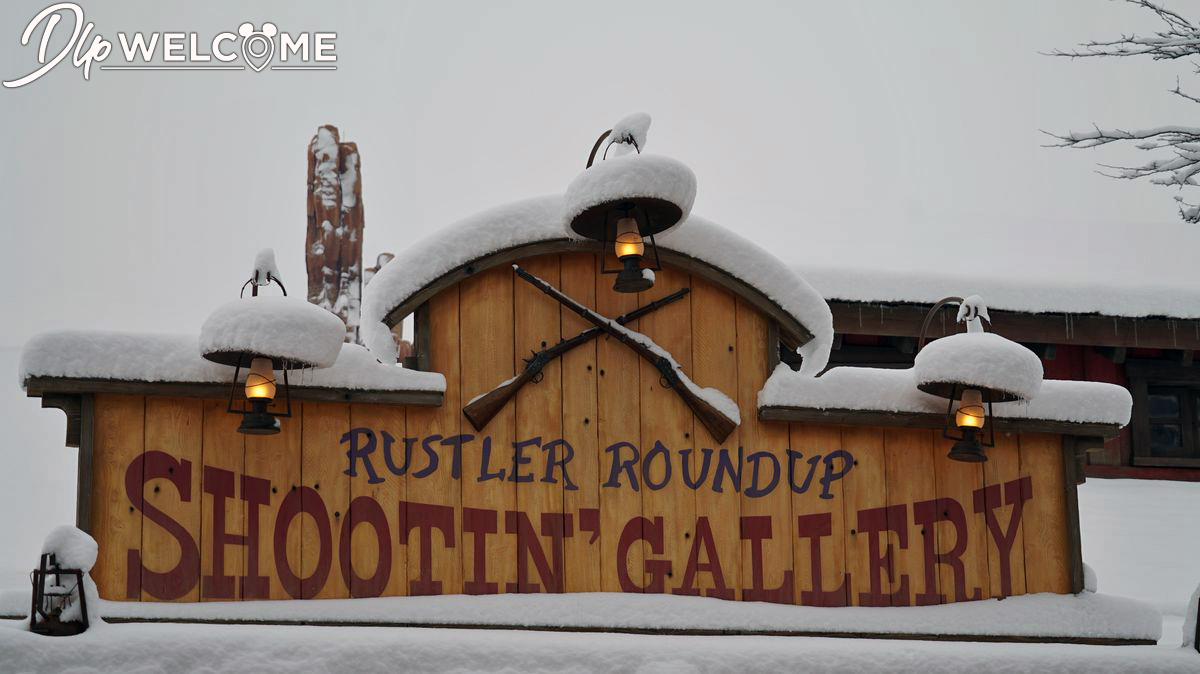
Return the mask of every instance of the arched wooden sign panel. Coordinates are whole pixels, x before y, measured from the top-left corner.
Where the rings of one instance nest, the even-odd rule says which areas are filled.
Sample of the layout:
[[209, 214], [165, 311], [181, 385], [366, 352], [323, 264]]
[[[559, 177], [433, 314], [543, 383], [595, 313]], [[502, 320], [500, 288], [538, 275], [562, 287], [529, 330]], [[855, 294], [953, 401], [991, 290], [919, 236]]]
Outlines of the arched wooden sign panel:
[[717, 444], [651, 365], [616, 340], [601, 337], [548, 364], [539, 382], [529, 384], [480, 432], [462, 416], [462, 405], [517, 373], [530, 353], [590, 327], [501, 264], [441, 288], [428, 299], [429, 365], [448, 379], [441, 407], [305, 402], [277, 436], [242, 437], [222, 401], [139, 395], [95, 395], [92, 530], [102, 553], [93, 573], [103, 598], [194, 601], [272, 598], [317, 598], [508, 592], [657, 592], [825, 606], [930, 604], [1036, 592], [1070, 592], [1077, 572], [1071, 542], [1073, 486], [1060, 435], [1000, 433], [986, 465], [957, 463], [945, 458], [949, 442], [935, 429], [812, 425], [757, 419], [757, 400], [779, 342], [770, 316], [728, 288], [676, 266], [663, 268], [653, 289], [640, 295], [617, 295], [594, 253], [566, 251], [522, 259], [521, 265], [604, 316], [613, 317], [688, 286], [690, 295], [630, 325], [671, 353], [697, 384], [719, 389], [739, 404], [741, 424], [725, 442]]

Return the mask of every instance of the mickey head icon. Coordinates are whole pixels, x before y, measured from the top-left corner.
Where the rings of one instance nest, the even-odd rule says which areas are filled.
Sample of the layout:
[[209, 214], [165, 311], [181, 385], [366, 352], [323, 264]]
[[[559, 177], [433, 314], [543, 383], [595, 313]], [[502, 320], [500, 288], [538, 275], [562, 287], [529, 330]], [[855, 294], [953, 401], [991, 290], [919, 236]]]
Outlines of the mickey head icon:
[[255, 31], [252, 23], [247, 22], [239, 25], [238, 32], [243, 38], [241, 49], [243, 58], [255, 71], [260, 72], [269, 64], [273, 57], [275, 46], [273, 38], [279, 33], [274, 23], [265, 22], [260, 31]]

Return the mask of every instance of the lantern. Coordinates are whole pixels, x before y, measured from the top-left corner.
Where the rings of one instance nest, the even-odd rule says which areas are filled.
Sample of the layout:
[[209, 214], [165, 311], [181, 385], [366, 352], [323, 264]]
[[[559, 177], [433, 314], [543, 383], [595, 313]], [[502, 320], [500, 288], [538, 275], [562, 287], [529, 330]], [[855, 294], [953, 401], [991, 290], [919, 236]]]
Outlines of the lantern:
[[[566, 229], [570, 235], [601, 242], [604, 255], [601, 273], [618, 275], [613, 287], [616, 292], [633, 293], [649, 290], [654, 282], [653, 272], [662, 269], [655, 236], [674, 228], [687, 218], [695, 197], [695, 176], [686, 166], [670, 158], [642, 154], [650, 117], [639, 114], [627, 117], [600, 135], [589, 156], [585, 169], [569, 186], [565, 195], [566, 209]], [[620, 147], [626, 154], [608, 159], [609, 148]], [[620, 264], [612, 268], [607, 261], [611, 252]], [[599, 163], [595, 158], [603, 144], [604, 152]]]
[[[1037, 356], [1024, 347], [998, 335], [984, 332], [981, 320], [988, 319], [986, 307], [977, 295], [968, 298], [948, 297], [935, 304], [928, 313], [921, 330], [914, 367], [918, 389], [948, 400], [943, 436], [956, 441], [947, 454], [950, 459], [967, 462], [983, 462], [988, 459], [983, 448], [995, 446], [994, 424], [988, 424], [988, 418], [993, 416], [993, 404], [1031, 399], [1036, 394], [1042, 379], [1042, 365]], [[967, 323], [967, 332], [943, 337], [925, 347], [925, 335], [932, 319], [944, 305], [959, 303], [958, 321]]]
[[[31, 572], [33, 590], [30, 617], [30, 632], [50, 636], [68, 636], [81, 633], [89, 627], [86, 599], [83, 583], [84, 570], [60, 567], [55, 553], [46, 553], [41, 555], [39, 567]], [[79, 611], [71, 610], [77, 603]]]
[[[207, 360], [234, 367], [227, 411], [244, 417], [237, 431], [244, 434], [259, 435], [274, 434], [280, 431], [279, 419], [291, 417], [291, 395], [288, 370], [331, 366], [339, 354], [345, 335], [345, 325], [336, 315], [303, 300], [289, 298], [275, 268], [273, 252], [268, 249], [259, 253], [253, 275], [243, 286], [238, 300], [225, 304], [210, 315], [201, 330], [200, 343], [202, 356]], [[283, 297], [259, 297], [259, 289], [273, 283], [280, 287]], [[282, 372], [282, 405], [275, 405], [280, 379], [276, 372]], [[251, 298], [243, 297], [246, 287], [253, 289]]]

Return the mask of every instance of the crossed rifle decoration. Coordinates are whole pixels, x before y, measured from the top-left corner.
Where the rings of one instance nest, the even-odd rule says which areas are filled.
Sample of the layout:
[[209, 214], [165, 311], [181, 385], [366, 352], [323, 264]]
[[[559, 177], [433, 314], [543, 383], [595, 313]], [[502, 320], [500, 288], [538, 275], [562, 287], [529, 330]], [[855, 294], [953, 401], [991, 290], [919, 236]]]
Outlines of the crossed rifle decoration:
[[628, 331], [620, 327], [629, 322], [679, 300], [691, 291], [687, 287], [614, 319], [609, 319], [596, 313], [562, 293], [551, 285], [514, 264], [513, 269], [518, 276], [551, 297], [595, 326], [571, 338], [562, 340], [555, 345], [533, 353], [525, 362], [525, 367], [516, 377], [501, 384], [494, 389], [470, 401], [462, 410], [476, 430], [480, 431], [526, 383], [542, 380], [544, 368], [550, 361], [604, 333], [615, 338], [628, 346], [642, 358], [654, 365], [660, 374], [660, 382], [665, 387], [672, 388], [692, 411], [717, 442], [723, 442], [738, 424], [700, 396], [685, 383], [675, 363], [647, 338]]

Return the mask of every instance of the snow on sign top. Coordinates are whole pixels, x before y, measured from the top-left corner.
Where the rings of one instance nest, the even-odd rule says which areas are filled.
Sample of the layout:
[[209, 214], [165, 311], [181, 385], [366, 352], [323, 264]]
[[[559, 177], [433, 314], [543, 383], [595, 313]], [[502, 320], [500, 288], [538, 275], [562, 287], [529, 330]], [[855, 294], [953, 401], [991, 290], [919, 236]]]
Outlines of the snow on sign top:
[[1097, 314], [1132, 318], [1151, 317], [1166, 317], [1182, 319], [1200, 319], [1200, 286], [1168, 288], [1127, 284], [1111, 286], [1065, 282], [955, 276], [923, 272], [884, 272], [866, 269], [813, 267], [806, 265], [802, 268], [806, 277], [829, 301], [931, 304], [946, 296], [956, 294], [967, 288], [987, 298], [989, 307], [993, 309], [1031, 313]]
[[[396, 361], [396, 348], [390, 330], [383, 322], [389, 312], [426, 286], [456, 268], [493, 253], [537, 242], [566, 240], [563, 224], [564, 198], [556, 195], [527, 199], [485, 211], [438, 230], [409, 246], [381, 269], [364, 291], [360, 336], [375, 355], [388, 364]], [[692, 215], [685, 226], [656, 238], [657, 246], [688, 256], [722, 270], [759, 290], [815, 336], [799, 350], [804, 359], [802, 374], [814, 376], [826, 366], [833, 337], [832, 315], [823, 298], [788, 266], [761, 247], [716, 224]]]
[[[26, 343], [21, 353], [19, 380], [22, 387], [30, 377], [50, 377], [152, 382], [216, 383], [229, 384], [234, 368], [201, 358], [198, 340], [195, 335], [71, 330], [43, 333], [35, 336]], [[445, 379], [442, 374], [417, 371], [380, 363], [362, 346], [341, 343], [339, 338], [339, 352], [332, 366], [291, 375], [291, 385], [321, 388], [382, 391], [445, 391]]]
[[[919, 391], [913, 369], [891, 369], [860, 367], [836, 367], [817, 378], [802, 377], [781, 363], [767, 381], [758, 398], [759, 407], [793, 407], [823, 410], [842, 410], [946, 414], [947, 400]], [[1025, 401], [996, 403], [993, 411], [998, 418], [1031, 419], [1077, 423], [1112, 424], [1123, 426], [1129, 422], [1133, 401], [1128, 390], [1118, 385], [1083, 381], [1047, 380], [1042, 382], [1035, 395]]]

